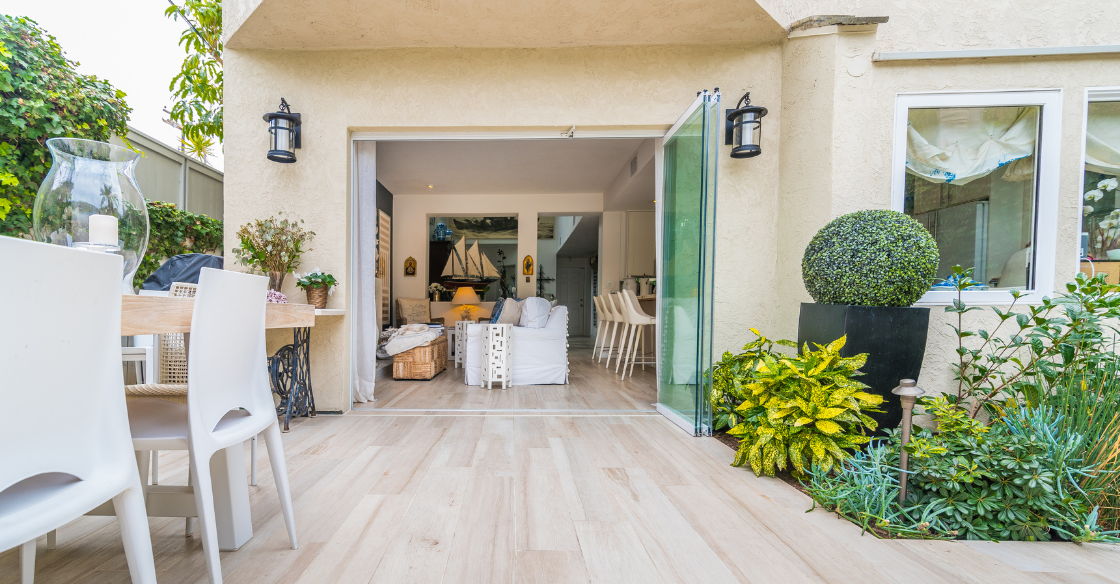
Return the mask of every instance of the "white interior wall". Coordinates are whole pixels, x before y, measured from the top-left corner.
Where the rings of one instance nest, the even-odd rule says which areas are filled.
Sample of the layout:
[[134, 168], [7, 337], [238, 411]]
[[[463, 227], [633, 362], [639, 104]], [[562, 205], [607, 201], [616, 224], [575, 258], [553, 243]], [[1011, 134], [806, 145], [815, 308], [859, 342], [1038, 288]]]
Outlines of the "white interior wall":
[[[557, 239], [537, 239], [536, 256], [537, 265], [535, 270], [535, 276], [539, 276], [542, 264], [546, 272], [544, 277], [555, 279], [557, 274]], [[551, 294], [554, 298], [556, 291], [556, 282], [554, 280], [550, 282], [544, 282], [543, 290], [545, 294]], [[536, 295], [535, 287], [532, 295]]]
[[619, 211], [604, 211], [600, 225], [599, 268], [600, 294], [607, 294], [618, 291], [625, 263], [625, 212]]

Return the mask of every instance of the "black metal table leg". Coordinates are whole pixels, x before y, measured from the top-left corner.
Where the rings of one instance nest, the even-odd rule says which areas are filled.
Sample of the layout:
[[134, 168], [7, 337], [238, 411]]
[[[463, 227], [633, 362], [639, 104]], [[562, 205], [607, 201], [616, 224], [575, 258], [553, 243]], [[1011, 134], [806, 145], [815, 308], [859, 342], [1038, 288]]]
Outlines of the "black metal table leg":
[[284, 417], [283, 431], [288, 433], [291, 417], [315, 417], [316, 413], [311, 382], [309, 348], [310, 329], [306, 327], [296, 327], [293, 332], [293, 343], [282, 347], [273, 356], [268, 358], [268, 366], [272, 391], [280, 397], [280, 403], [277, 409], [277, 415]]

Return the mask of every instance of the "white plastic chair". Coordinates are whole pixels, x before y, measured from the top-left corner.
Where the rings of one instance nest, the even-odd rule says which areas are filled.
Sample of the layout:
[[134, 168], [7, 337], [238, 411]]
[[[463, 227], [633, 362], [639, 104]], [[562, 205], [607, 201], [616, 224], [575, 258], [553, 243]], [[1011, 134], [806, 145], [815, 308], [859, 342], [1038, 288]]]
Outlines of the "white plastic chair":
[[629, 364], [631, 378], [636, 360], [638, 342], [640, 341], [642, 348], [642, 367], [644, 371], [645, 365], [655, 363], [647, 358], [645, 352], [646, 347], [645, 340], [645, 334], [647, 327], [655, 327], [657, 323], [657, 318], [648, 315], [642, 310], [637, 296], [630, 290], [624, 290], [621, 296], [626, 310], [626, 318], [630, 325], [630, 331], [629, 348], [623, 364], [622, 380], [626, 378], [626, 364]]
[[134, 446], [137, 451], [186, 450], [190, 452], [190, 474], [210, 583], [222, 583], [210, 462], [217, 451], [245, 442], [263, 431], [292, 550], [298, 548], [287, 472], [280, 431], [268, 379], [265, 355], [265, 306], [267, 279], [261, 276], [203, 268], [195, 301], [191, 327], [187, 405], [154, 398], [133, 399], [127, 404]]
[[36, 539], [112, 499], [117, 516], [132, 582], [155, 583], [156, 576], [143, 492], [130, 439], [126, 411], [120, 339], [122, 257], [0, 236], [0, 273], [21, 275], [22, 284], [0, 287], [0, 304], [12, 308], [0, 312], [0, 371], [0, 400], [11, 413], [0, 426], [0, 444], [4, 445], [0, 467], [0, 551], [20, 545], [24, 584], [33, 582]]

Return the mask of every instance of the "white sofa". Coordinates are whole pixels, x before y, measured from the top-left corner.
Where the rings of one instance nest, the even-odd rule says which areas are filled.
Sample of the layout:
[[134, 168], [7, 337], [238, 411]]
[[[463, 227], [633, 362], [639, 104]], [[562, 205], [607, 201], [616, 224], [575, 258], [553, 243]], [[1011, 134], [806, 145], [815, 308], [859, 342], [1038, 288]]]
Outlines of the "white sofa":
[[[511, 385], [533, 385], [568, 384], [568, 360], [567, 355], [568, 317], [567, 308], [563, 306], [553, 308], [544, 327], [538, 328], [513, 327], [510, 341]], [[465, 384], [477, 386], [481, 383], [482, 348], [484, 324], [472, 324], [467, 327], [465, 366]]]

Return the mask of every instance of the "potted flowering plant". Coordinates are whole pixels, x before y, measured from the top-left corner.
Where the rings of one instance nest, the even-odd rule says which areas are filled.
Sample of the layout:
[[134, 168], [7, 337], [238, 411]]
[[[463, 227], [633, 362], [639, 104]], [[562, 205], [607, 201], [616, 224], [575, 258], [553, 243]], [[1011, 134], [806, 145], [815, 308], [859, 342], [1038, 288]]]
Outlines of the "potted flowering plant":
[[299, 225], [304, 222], [283, 218], [281, 213], [281, 218], [271, 217], [265, 220], [256, 220], [241, 226], [237, 233], [240, 245], [232, 250], [239, 263], [246, 266], [252, 271], [261, 271], [269, 276], [269, 289], [280, 292], [286, 274], [298, 267], [302, 254], [312, 250], [302, 247], [314, 237], [314, 232], [305, 230]]
[[449, 291], [439, 283], [433, 283], [428, 286], [429, 293], [431, 297], [432, 302], [439, 301], [443, 293]]
[[1083, 207], [1085, 218], [1085, 231], [1088, 235], [1088, 255], [1095, 260], [1120, 260], [1120, 209], [1108, 209], [1109, 204], [1100, 202], [1106, 197], [1105, 192], [1115, 192], [1120, 184], [1116, 176], [1098, 181], [1095, 189], [1088, 190], [1084, 195], [1085, 203]]
[[333, 287], [338, 284], [336, 278], [332, 275], [322, 272], [319, 268], [315, 268], [312, 272], [300, 276], [296, 283], [297, 287], [303, 290], [306, 294], [308, 303], [313, 305], [318, 309], [322, 309], [326, 307], [327, 299], [329, 295], [333, 293]]

